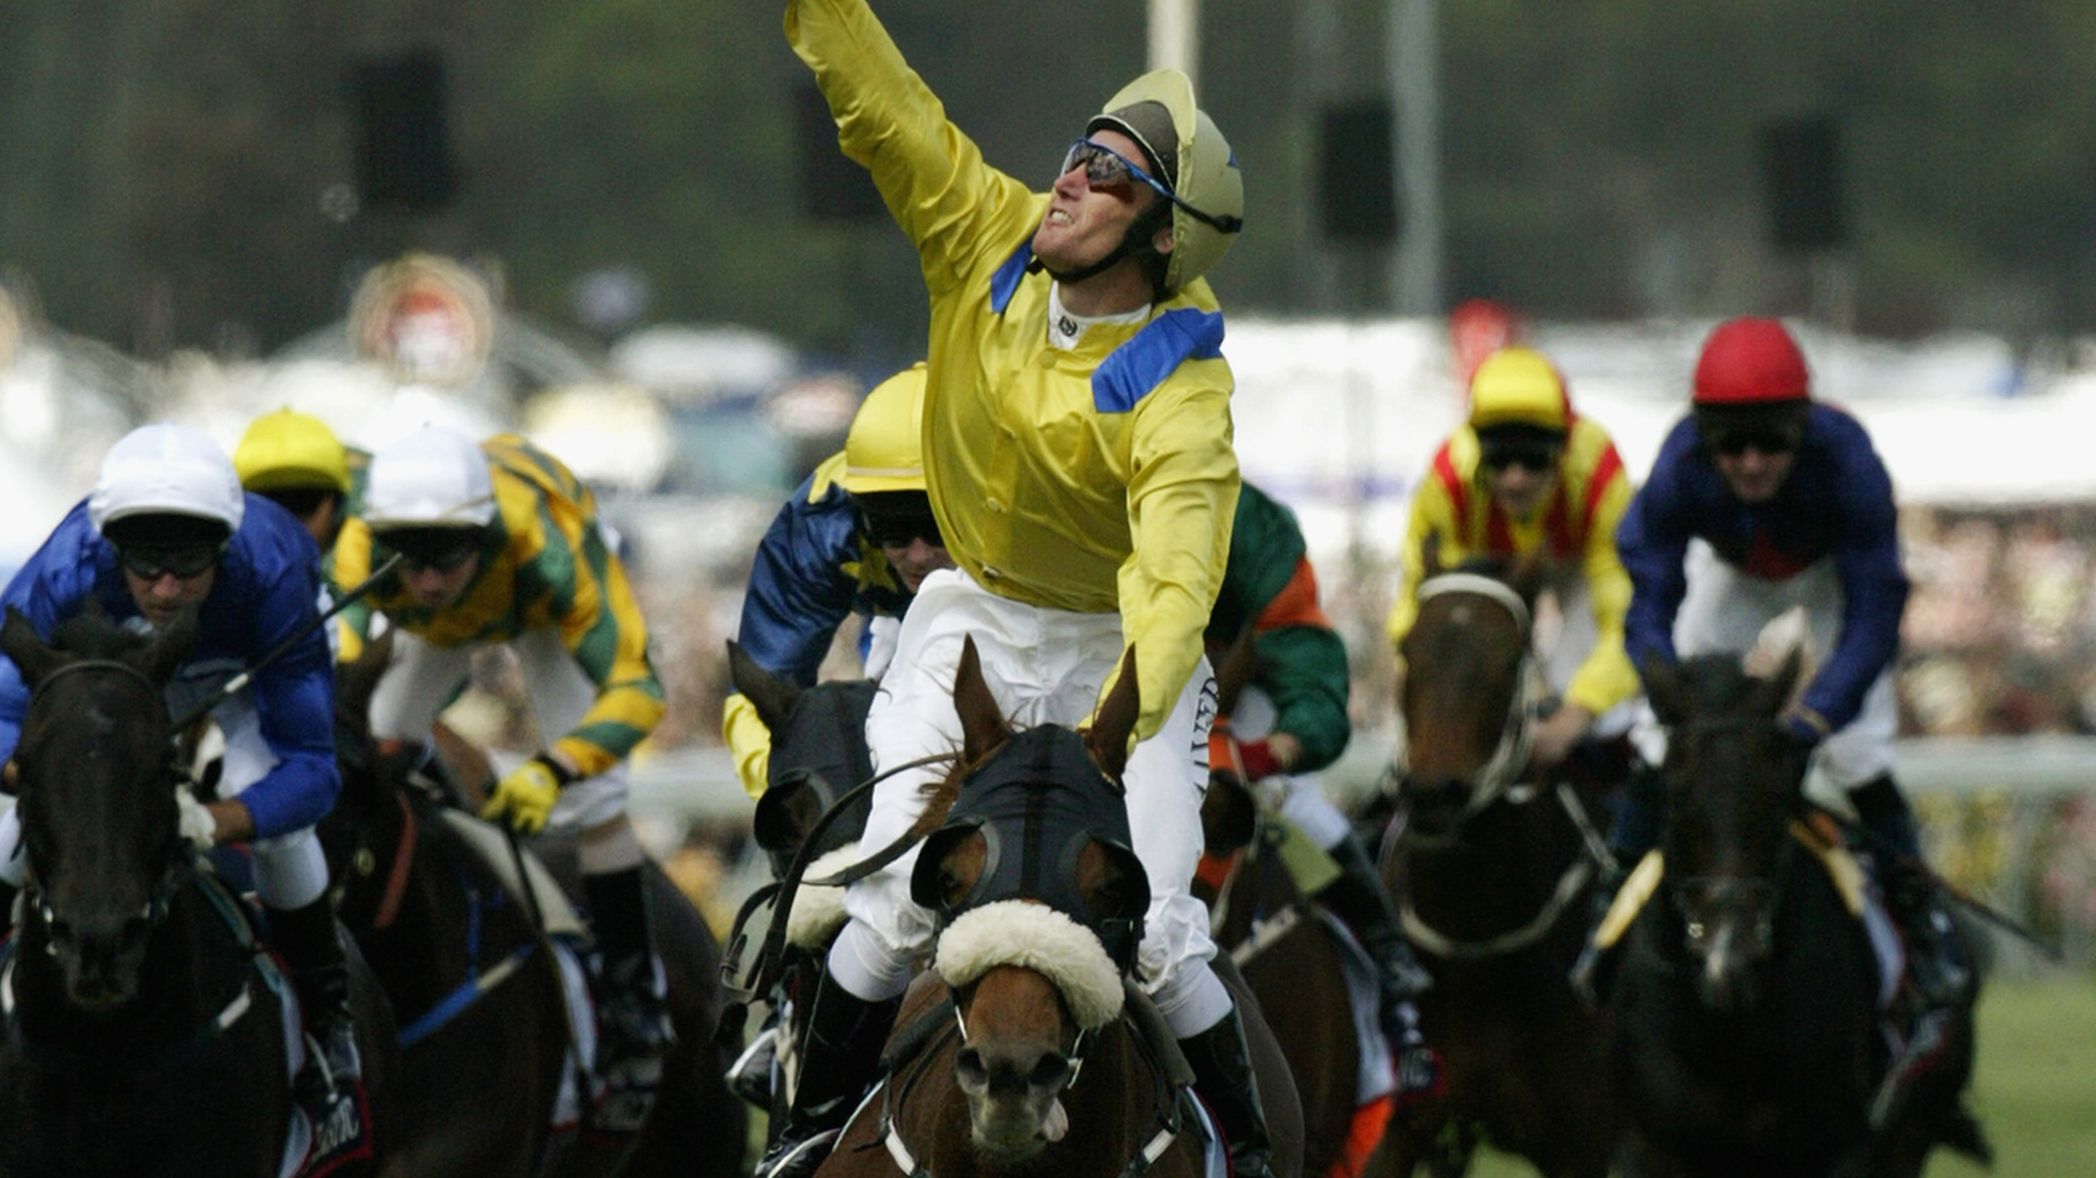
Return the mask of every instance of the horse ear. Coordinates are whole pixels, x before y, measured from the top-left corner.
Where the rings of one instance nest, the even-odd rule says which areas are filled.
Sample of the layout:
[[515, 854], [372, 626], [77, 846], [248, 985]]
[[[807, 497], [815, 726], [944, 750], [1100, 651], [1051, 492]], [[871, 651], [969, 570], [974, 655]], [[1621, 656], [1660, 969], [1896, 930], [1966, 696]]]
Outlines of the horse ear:
[[1686, 685], [1677, 664], [1655, 655], [1647, 658], [1642, 665], [1641, 672], [1647, 696], [1655, 714], [1662, 723], [1671, 726], [1687, 719]]
[[164, 684], [171, 679], [176, 669], [195, 647], [200, 635], [200, 626], [195, 609], [183, 610], [169, 625], [160, 630], [153, 642], [136, 657], [134, 664], [154, 684]]
[[800, 695], [800, 687], [786, 677], [774, 674], [757, 662], [739, 642], [729, 639], [727, 643], [731, 681], [736, 689], [750, 701], [768, 730], [776, 733], [783, 730]]
[[1446, 571], [1441, 559], [1441, 536], [1436, 532], [1429, 531], [1423, 539], [1421, 552], [1422, 580]]
[[1508, 570], [1505, 578], [1506, 582], [1532, 611], [1542, 586], [1547, 566], [1547, 555], [1543, 546], [1539, 546], [1519, 555]]
[[989, 688], [982, 673], [979, 654], [971, 636], [965, 638], [955, 675], [954, 702], [963, 728], [963, 765], [977, 765], [1010, 737], [1012, 731]]
[[337, 666], [337, 694], [338, 711], [352, 717], [368, 717], [369, 701], [391, 660], [395, 632], [389, 628], [376, 638], [366, 642], [354, 659]]
[[1752, 713], [1773, 716], [1786, 708], [1799, 681], [1804, 661], [1804, 651], [1797, 647], [1791, 647], [1772, 676], [1760, 679], [1749, 696], [1747, 706]]
[[18, 668], [26, 685], [33, 688], [52, 672], [69, 661], [62, 653], [44, 643], [29, 620], [13, 606], [6, 607], [4, 623], [0, 623], [0, 649]]
[[1135, 649], [1131, 646], [1126, 652], [1115, 685], [1100, 705], [1091, 725], [1084, 730], [1086, 749], [1103, 773], [1116, 784], [1121, 781], [1128, 757], [1128, 741], [1140, 712], [1140, 696]]
[[1215, 670], [1217, 685], [1217, 714], [1224, 717], [1231, 714], [1244, 687], [1250, 682], [1257, 667], [1254, 626], [1248, 623], [1240, 631]]

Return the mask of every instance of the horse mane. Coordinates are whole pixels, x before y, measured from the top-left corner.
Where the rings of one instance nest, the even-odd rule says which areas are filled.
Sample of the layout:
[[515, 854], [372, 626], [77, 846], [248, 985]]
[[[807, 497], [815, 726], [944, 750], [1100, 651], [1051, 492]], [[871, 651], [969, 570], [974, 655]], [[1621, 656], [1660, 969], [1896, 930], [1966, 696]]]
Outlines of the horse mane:
[[146, 647], [150, 642], [145, 636], [129, 631], [97, 606], [65, 619], [54, 629], [51, 646], [87, 659], [120, 660]]

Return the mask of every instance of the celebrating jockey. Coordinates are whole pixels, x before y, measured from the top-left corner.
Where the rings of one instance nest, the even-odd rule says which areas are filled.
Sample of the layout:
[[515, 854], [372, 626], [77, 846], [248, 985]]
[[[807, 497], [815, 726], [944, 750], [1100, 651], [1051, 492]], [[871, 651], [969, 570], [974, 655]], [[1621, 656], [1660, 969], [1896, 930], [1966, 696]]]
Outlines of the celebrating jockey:
[[1485, 358], [1471, 378], [1468, 420], [1439, 447], [1413, 501], [1403, 549], [1400, 587], [1386, 629], [1393, 644], [1401, 643], [1415, 619], [1430, 544], [1443, 568], [1478, 556], [1516, 558], [1541, 551], [1564, 619], [1563, 629], [1543, 658], [1544, 674], [1559, 705], [1536, 726], [1532, 762], [1545, 770], [1566, 760], [1582, 742], [1620, 736], [1630, 725], [1638, 681], [1624, 648], [1624, 622], [1632, 587], [1614, 546], [1615, 529], [1631, 498], [1631, 487], [1613, 443], [1598, 423], [1574, 413], [1563, 379], [1546, 357], [1529, 347], [1500, 348]]
[[[964, 638], [972, 637], [998, 705], [1023, 723], [1084, 723], [1132, 651], [1141, 704], [1125, 774], [1127, 817], [1153, 894], [1138, 955], [1139, 982], [1154, 994], [1230, 1144], [1237, 1174], [1267, 1175], [1270, 1146], [1239, 1013], [1212, 969], [1206, 910], [1188, 889], [1201, 844], [1199, 813], [1214, 685], [1200, 642], [1225, 562], [1238, 482], [1229, 411], [1232, 377], [1219, 351], [1223, 320], [1201, 275], [1225, 253], [1241, 226], [1242, 181], [1229, 147], [1178, 71], [1154, 71], [1123, 88], [1069, 146], [1049, 194], [989, 167], [903, 58], [864, 0], [791, 0], [787, 35], [830, 103], [845, 154], [868, 167], [890, 210], [916, 246], [933, 305], [923, 436], [928, 489], [938, 528], [959, 568], [929, 575], [911, 606], [866, 727], [875, 765], [883, 770], [962, 743], [951, 689]], [[827, 977], [814, 1000], [800, 1086], [763, 1174], [811, 1173], [870, 1080], [912, 964], [934, 933], [932, 915], [910, 901], [908, 855], [847, 891], [848, 923], [829, 952]], [[931, 768], [900, 773], [877, 786], [862, 846], [885, 846], [914, 822]]]
[[1322, 792], [1315, 773], [1338, 759], [1349, 739], [1349, 665], [1344, 644], [1320, 607], [1316, 580], [1301, 530], [1292, 513], [1248, 482], [1242, 485], [1232, 528], [1227, 569], [1205, 635], [1210, 658], [1220, 658], [1249, 627], [1253, 662], [1229, 716], [1219, 718], [1211, 735], [1210, 766], [1236, 768], [1248, 784], [1269, 783], [1279, 789], [1278, 815], [1298, 828], [1329, 854], [1340, 872], [1316, 897], [1352, 930], [1377, 966], [1382, 1027], [1401, 1057], [1400, 1078], [1406, 1085], [1431, 1083], [1432, 1060], [1418, 1034], [1414, 1001], [1433, 982], [1404, 940], [1395, 910], [1372, 859], [1347, 819]]
[[[869, 393], [854, 418], [844, 451], [824, 461], [781, 507], [758, 548], [743, 605], [738, 641], [763, 669], [811, 686], [841, 622], [852, 612], [867, 620], [861, 648], [867, 676], [878, 679], [892, 656], [901, 618], [928, 573], [955, 567], [940, 538], [927, 496], [921, 449], [921, 421], [926, 368], [920, 363], [885, 380]], [[744, 789], [754, 799], [765, 792], [771, 739], [753, 704], [738, 692], [725, 700], [722, 731]]]
[[[319, 1053], [298, 1080], [300, 1102], [319, 1110], [351, 1092], [361, 1073], [352, 1017], [348, 971], [328, 892], [328, 867], [313, 828], [332, 807], [341, 786], [333, 750], [333, 686], [329, 653], [318, 623], [317, 550], [296, 519], [273, 503], [243, 491], [224, 450], [198, 429], [155, 423], [126, 434], [107, 454], [90, 497], [68, 514], [0, 596], [47, 640], [61, 621], [95, 607], [129, 627], [149, 633], [193, 612], [199, 627], [198, 644], [166, 688], [169, 712], [178, 716], [211, 699], [237, 674], [254, 673], [245, 687], [217, 701], [211, 712], [226, 741], [218, 799], [199, 804], [183, 793], [182, 833], [200, 844], [252, 842], [256, 893], [268, 911], [269, 941], [285, 958]], [[0, 658], [0, 756], [12, 755], [30, 697], [17, 666]], [[24, 869], [18, 819], [11, 806], [0, 820], [0, 891], [21, 887]], [[290, 645], [264, 665], [260, 660], [289, 641]]]
[[[1627, 630], [1630, 653], [1640, 662], [1749, 648], [1765, 623], [1796, 606], [1807, 610], [1815, 646], [1826, 659], [1781, 722], [1799, 744], [1817, 749], [1819, 766], [1833, 784], [1843, 787], [1882, 854], [1887, 903], [1911, 950], [1915, 988], [1925, 1004], [1940, 1007], [1960, 1000], [1970, 981], [1923, 860], [1914, 820], [1891, 774], [1896, 712], [1892, 673], [1909, 584], [1901, 568], [1892, 483], [1864, 428], [1851, 415], [1811, 397], [1806, 362], [1789, 332], [1775, 319], [1738, 318], [1719, 325], [1706, 341], [1695, 371], [1692, 410], [1667, 436], [1649, 479], [1624, 516], [1617, 539], [1635, 588]], [[1659, 802], [1633, 789], [1619, 818], [1616, 839], [1622, 852], [1637, 856], [1658, 842]]]
[[646, 629], [622, 565], [597, 517], [594, 495], [560, 462], [512, 434], [478, 443], [448, 428], [425, 427], [381, 449], [371, 460], [363, 515], [344, 527], [333, 557], [337, 585], [354, 586], [395, 553], [402, 562], [372, 588], [371, 601], [395, 627], [394, 660], [370, 701], [372, 733], [381, 740], [428, 740], [439, 712], [467, 677], [475, 649], [506, 643], [518, 659], [545, 748], [498, 780], [482, 814], [530, 834], [551, 826], [579, 831], [579, 859], [593, 932], [602, 957], [600, 1074], [609, 1093], [592, 1122], [606, 1132], [635, 1129], [649, 1108], [670, 1040], [664, 978], [651, 950], [641, 869], [644, 854], [627, 816], [625, 759], [663, 715], [663, 690], [648, 657]]

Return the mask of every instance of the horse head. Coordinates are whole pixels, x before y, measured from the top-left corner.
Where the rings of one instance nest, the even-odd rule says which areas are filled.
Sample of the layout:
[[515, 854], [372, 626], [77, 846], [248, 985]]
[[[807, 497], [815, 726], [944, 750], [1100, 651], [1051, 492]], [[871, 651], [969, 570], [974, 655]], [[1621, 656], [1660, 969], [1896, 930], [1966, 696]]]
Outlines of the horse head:
[[1508, 568], [1503, 562], [1475, 561], [1445, 572], [1433, 560], [1417, 591], [1418, 613], [1399, 650], [1406, 669], [1398, 703], [1407, 736], [1406, 767], [1399, 780], [1399, 800], [1410, 812], [1408, 831], [1426, 837], [1452, 837], [1467, 820], [1499, 797], [1527, 768], [1531, 721], [1528, 690], [1531, 611], [1543, 572], [1539, 557], [1527, 557]]
[[1783, 869], [1796, 846], [1788, 825], [1800, 807], [1806, 759], [1803, 748], [1782, 730], [1777, 719], [1799, 677], [1801, 655], [1793, 650], [1770, 678], [1749, 675], [1735, 655], [1702, 655], [1677, 665], [1654, 660], [1643, 671], [1653, 711], [1670, 732], [1662, 770], [1666, 784], [1666, 827], [1662, 843], [1667, 894], [1681, 925], [1685, 952], [1698, 971], [1698, 992], [1705, 1004], [1719, 1011], [1747, 1011], [1758, 1003], [1762, 968], [1772, 956]]
[[197, 640], [195, 618], [185, 615], [149, 643], [125, 632], [98, 611], [67, 621], [47, 646], [26, 618], [10, 607], [0, 631], [0, 648], [15, 663], [31, 693], [15, 756], [18, 808], [29, 867], [26, 943], [42, 941], [59, 966], [68, 1001], [86, 1012], [113, 1011], [136, 998], [149, 945], [186, 878], [192, 860], [179, 829], [171, 724], [162, 689]]
[[[874, 775], [865, 735], [865, 722], [876, 690], [872, 681], [829, 681], [805, 688], [760, 666], [738, 642], [728, 641], [730, 676], [735, 689], [749, 699], [772, 737], [766, 791], [758, 801], [752, 820], [755, 841], [771, 856], [775, 876], [782, 876], [821, 815], [845, 792]], [[863, 831], [872, 798], [867, 794], [826, 829], [811, 854], [820, 855], [852, 841]]]
[[1088, 1036], [1120, 1015], [1123, 977], [1133, 958], [1148, 900], [1148, 882], [1131, 846], [1119, 782], [1138, 708], [1132, 651], [1093, 725], [1082, 732], [1051, 725], [1014, 733], [989, 694], [972, 641], [964, 646], [954, 688], [964, 735], [963, 760], [935, 790], [923, 824], [932, 827], [912, 877], [912, 897], [937, 913], [942, 924], [934, 966], [952, 989], [964, 1037], [956, 1057], [956, 1083], [967, 1101], [973, 1145], [1006, 1165], [1023, 1161], [1064, 1136], [1070, 1125], [1061, 1098], [1077, 1076]]

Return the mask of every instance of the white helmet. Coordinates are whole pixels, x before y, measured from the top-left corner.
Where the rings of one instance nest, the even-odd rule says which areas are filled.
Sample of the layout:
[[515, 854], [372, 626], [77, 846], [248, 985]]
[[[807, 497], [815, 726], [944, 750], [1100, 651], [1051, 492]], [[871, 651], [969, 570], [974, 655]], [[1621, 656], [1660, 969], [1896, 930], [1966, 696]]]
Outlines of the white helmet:
[[244, 514], [245, 496], [232, 463], [220, 446], [202, 430], [169, 423], [143, 425], [120, 439], [105, 456], [88, 503], [90, 521], [99, 534], [112, 522], [142, 514], [171, 514], [192, 516], [222, 523], [230, 533], [238, 530]]
[[473, 439], [452, 429], [428, 425], [380, 449], [369, 463], [367, 487], [362, 515], [373, 530], [401, 527], [485, 527], [495, 519], [497, 511], [487, 457]]

